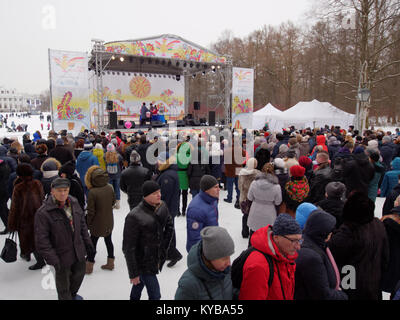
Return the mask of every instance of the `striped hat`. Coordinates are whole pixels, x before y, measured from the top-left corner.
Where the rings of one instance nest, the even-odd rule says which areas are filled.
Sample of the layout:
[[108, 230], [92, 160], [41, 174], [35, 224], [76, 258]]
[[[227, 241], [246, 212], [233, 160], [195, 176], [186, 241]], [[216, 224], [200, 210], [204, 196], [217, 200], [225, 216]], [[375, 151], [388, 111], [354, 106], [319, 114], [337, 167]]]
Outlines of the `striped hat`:
[[84, 150], [92, 150], [93, 148], [93, 144], [88, 140], [86, 140], [84, 144]]

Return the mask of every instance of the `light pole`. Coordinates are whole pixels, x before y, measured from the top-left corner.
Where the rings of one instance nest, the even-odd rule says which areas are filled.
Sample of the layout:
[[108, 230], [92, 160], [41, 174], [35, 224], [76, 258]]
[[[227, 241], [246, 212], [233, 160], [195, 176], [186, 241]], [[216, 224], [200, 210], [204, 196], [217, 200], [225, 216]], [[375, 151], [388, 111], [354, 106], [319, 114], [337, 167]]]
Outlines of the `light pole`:
[[362, 122], [359, 121], [362, 120], [365, 118], [363, 117], [361, 117], [360, 111], [361, 109], [364, 113], [365, 111], [365, 104], [369, 101], [370, 97], [370, 90], [367, 88], [365, 87], [358, 90], [358, 92], [357, 99], [358, 97], [357, 108], [357, 130], [364, 129], [363, 126]]

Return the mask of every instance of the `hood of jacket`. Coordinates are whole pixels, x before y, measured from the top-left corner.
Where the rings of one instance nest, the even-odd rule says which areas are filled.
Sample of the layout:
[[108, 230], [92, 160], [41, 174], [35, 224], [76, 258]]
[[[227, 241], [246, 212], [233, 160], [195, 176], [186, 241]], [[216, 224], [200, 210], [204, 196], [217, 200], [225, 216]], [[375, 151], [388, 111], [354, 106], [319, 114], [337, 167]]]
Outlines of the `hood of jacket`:
[[400, 157], [396, 157], [392, 162], [391, 165], [394, 171], [395, 170], [400, 170]]
[[109, 180], [109, 176], [108, 176], [107, 172], [106, 172], [98, 166], [93, 166], [88, 169], [88, 170], [85, 176], [85, 183], [88, 189], [99, 187], [103, 187], [107, 185]]
[[94, 154], [90, 151], [84, 151], [86, 150], [82, 151], [79, 155], [77, 160], [80, 159], [78, 160], [85, 161], [87, 160]]
[[195, 276], [205, 281], [215, 281], [219, 279], [223, 279], [229, 272], [229, 267], [224, 272], [220, 272], [209, 269], [205, 264], [202, 258], [202, 243], [201, 241], [193, 245], [188, 254], [187, 260], [188, 268]]
[[270, 174], [261, 173], [256, 176], [254, 183], [257, 187], [257, 189], [265, 190], [270, 189], [273, 185], [277, 185], [279, 184], [279, 180], [277, 176]]
[[6, 147], [2, 146], [0, 146], [0, 156], [6, 156], [8, 151]]
[[263, 228], [258, 229], [252, 236], [250, 241], [252, 246], [257, 249], [271, 256], [275, 260], [289, 263], [293, 263], [298, 256], [298, 252], [294, 255], [287, 257], [281, 254], [277, 246], [273, 240], [272, 236], [273, 236], [272, 226], [270, 225]]
[[307, 220], [304, 228], [303, 233], [305, 237], [310, 239], [320, 247], [325, 249], [326, 245], [325, 240], [328, 236], [333, 230], [336, 224], [336, 218], [330, 214], [320, 209], [317, 209], [311, 213]]
[[94, 155], [99, 158], [99, 157], [102, 158], [103, 158], [104, 154], [104, 151], [101, 149], [93, 149], [92, 151], [93, 155]]
[[325, 145], [326, 143], [326, 137], [323, 135], [318, 135], [316, 139], [317, 145]]
[[58, 170], [62, 167], [61, 163], [56, 159], [51, 157], [49, 158], [47, 158], [42, 164], [40, 168], [40, 170], [43, 174], [44, 170], [43, 169], [44, 165], [45, 165], [50, 162], [54, 162], [56, 164], [57, 168], [57, 172], [58, 174]]

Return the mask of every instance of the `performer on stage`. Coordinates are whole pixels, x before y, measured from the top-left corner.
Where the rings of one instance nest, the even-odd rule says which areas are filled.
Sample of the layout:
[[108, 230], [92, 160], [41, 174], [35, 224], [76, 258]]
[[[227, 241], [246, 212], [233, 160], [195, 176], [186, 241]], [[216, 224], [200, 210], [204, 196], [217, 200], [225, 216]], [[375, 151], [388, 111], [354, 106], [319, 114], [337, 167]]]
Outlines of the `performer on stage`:
[[149, 109], [147, 107], [145, 102], [143, 102], [140, 113], [140, 124], [141, 126], [146, 124], [147, 118], [148, 118], [147, 116], [147, 112], [149, 112]]

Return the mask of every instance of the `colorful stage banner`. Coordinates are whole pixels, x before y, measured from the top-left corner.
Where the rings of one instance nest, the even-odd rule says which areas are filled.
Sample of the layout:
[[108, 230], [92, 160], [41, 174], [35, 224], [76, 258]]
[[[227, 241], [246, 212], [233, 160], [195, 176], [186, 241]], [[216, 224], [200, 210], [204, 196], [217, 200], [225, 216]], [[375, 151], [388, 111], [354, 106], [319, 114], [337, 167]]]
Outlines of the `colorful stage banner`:
[[88, 59], [86, 53], [53, 50], [49, 49], [49, 62], [50, 74], [51, 94], [53, 122], [53, 128], [57, 133], [61, 130], [66, 129], [74, 134], [90, 128], [89, 98], [88, 83], [88, 73], [87, 69], [88, 63]]
[[218, 55], [208, 50], [188, 41], [176, 36], [170, 35], [163, 35], [163, 36], [146, 39], [126, 41], [122, 41], [106, 43], [106, 51], [111, 53], [133, 55], [147, 57], [154, 57], [175, 59], [192, 61], [210, 63], [215, 63], [226, 64], [226, 58]]
[[[143, 101], [149, 109], [150, 102], [157, 107], [158, 113], [164, 115], [166, 120], [174, 120], [183, 119], [184, 115], [184, 98], [185, 92], [183, 79], [177, 81], [175, 76], [167, 75], [120, 72], [108, 71], [103, 73], [103, 105], [105, 109], [107, 100], [113, 101], [114, 111], [116, 111], [118, 116], [130, 116], [138, 119], [140, 115], [140, 111]], [[96, 129], [97, 117], [97, 93], [95, 84], [96, 78], [91, 71], [89, 78], [90, 91], [91, 119], [91, 125], [92, 129]], [[107, 114], [106, 109], [104, 114]]]
[[254, 94], [254, 70], [245, 68], [238, 68], [234, 67], [232, 71], [233, 76], [232, 87], [232, 128], [241, 129], [248, 128], [252, 128], [252, 118], [254, 107], [253, 108]]

